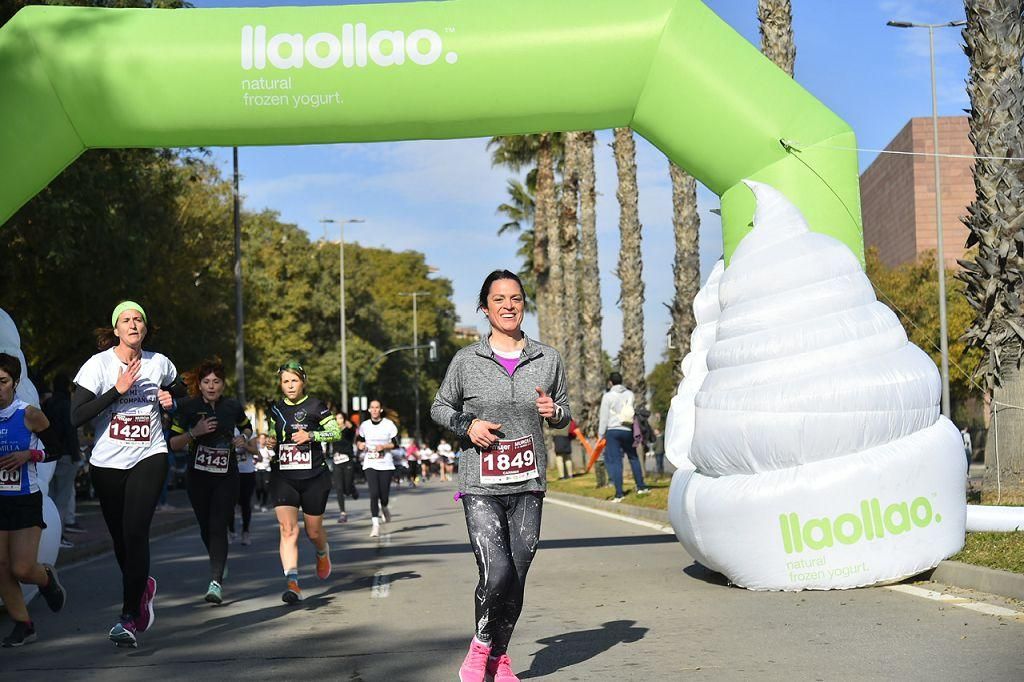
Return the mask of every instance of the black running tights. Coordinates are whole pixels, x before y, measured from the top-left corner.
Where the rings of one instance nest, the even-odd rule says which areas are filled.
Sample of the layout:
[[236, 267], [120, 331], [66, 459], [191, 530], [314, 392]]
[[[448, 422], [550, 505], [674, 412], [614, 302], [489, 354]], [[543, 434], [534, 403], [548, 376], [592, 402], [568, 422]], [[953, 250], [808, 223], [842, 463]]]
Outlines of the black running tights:
[[539, 542], [543, 497], [540, 493], [520, 493], [505, 495], [462, 495], [470, 542], [478, 565], [479, 580], [475, 593], [476, 639], [491, 645], [491, 655], [496, 656], [506, 653], [514, 628], [523, 608], [526, 577]]
[[228, 553], [228, 527], [234, 514], [234, 509], [239, 491], [239, 475], [236, 469], [226, 474], [216, 474], [198, 471], [190, 468], [187, 473], [187, 489], [189, 498], [199, 525], [202, 540], [207, 549], [210, 561], [211, 580], [222, 582]]
[[333, 484], [336, 494], [340, 513], [345, 511], [345, 497], [352, 494], [354, 490], [354, 464], [351, 460], [340, 464], [333, 464]]
[[390, 490], [393, 471], [389, 470], [364, 469], [369, 490], [371, 511], [371, 516], [375, 518], [379, 517], [379, 506], [388, 507]]
[[122, 615], [136, 617], [140, 615], [140, 604], [149, 574], [150, 564], [149, 536], [153, 515], [167, 475], [168, 458], [165, 452], [146, 457], [131, 468], [126, 470], [102, 467], [94, 465], [90, 467], [92, 483], [100, 502], [101, 510], [113, 543], [116, 558], [122, 573], [123, 597]]
[[[257, 473], [239, 473], [239, 489], [237, 505], [241, 510], [242, 524], [242, 532], [249, 532], [251, 523], [252, 513], [252, 499], [256, 484]], [[233, 510], [229, 520], [229, 531], [235, 533], [235, 516]]]

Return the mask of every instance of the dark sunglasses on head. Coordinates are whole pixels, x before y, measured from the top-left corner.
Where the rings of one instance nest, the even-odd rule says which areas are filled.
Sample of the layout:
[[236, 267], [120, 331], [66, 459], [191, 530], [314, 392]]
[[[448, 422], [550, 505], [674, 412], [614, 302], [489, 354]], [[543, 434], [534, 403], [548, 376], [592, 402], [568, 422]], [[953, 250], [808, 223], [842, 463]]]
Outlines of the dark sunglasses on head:
[[280, 366], [278, 372], [279, 374], [286, 371], [298, 373], [301, 377], [305, 378], [306, 374], [304, 369], [301, 364], [296, 361], [290, 361]]

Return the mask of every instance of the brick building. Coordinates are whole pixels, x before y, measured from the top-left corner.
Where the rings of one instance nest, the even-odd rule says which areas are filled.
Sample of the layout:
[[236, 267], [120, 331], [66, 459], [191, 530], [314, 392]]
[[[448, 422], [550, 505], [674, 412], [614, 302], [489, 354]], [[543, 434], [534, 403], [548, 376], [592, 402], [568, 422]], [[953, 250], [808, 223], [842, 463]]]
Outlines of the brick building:
[[[933, 157], [890, 154], [882, 153], [861, 175], [861, 198], [865, 247], [876, 246], [883, 263], [893, 266], [915, 259], [923, 251], [935, 250], [937, 242]], [[955, 266], [957, 258], [962, 257], [968, 232], [961, 220], [975, 196], [972, 174], [973, 161], [968, 158], [940, 158], [941, 168], [944, 256], [948, 266]], [[933, 149], [932, 118], [912, 118], [887, 146], [886, 150], [932, 154]], [[967, 117], [939, 117], [939, 153], [973, 155], [975, 151], [968, 137], [969, 126]]]

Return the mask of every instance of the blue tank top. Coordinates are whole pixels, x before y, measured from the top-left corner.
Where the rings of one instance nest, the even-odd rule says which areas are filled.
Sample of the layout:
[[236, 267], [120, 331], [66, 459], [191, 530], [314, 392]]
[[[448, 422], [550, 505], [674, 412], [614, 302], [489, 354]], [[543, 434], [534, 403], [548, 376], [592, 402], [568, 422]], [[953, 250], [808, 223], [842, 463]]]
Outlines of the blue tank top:
[[[13, 452], [31, 449], [37, 438], [25, 425], [25, 415], [27, 404], [17, 399], [9, 406], [0, 412], [0, 458], [8, 456]], [[14, 470], [0, 470], [0, 496], [18, 496], [31, 494], [39, 490], [36, 475], [35, 463], [31, 461]]]

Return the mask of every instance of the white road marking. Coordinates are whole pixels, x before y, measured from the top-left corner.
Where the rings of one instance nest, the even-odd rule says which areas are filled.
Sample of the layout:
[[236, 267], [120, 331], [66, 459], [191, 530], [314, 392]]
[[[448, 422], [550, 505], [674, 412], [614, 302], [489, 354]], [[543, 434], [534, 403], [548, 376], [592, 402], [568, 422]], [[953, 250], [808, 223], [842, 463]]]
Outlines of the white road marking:
[[988, 615], [1009, 618], [1024, 622], [1024, 612], [976, 601], [970, 598], [942, 593], [913, 585], [898, 584], [886, 586], [886, 589], [951, 605]]
[[382, 571], [378, 571], [374, 576], [371, 591], [371, 598], [376, 599], [388, 598], [390, 591], [390, 580]]
[[544, 502], [582, 511], [652, 529], [669, 534], [675, 534], [671, 526], [641, 519], [634, 518], [615, 513], [584, 506], [551, 497], [546, 497]]
[[[966, 597], [961, 597], [942, 593], [911, 585], [899, 584], [885, 586], [885, 588], [913, 596], [924, 598], [956, 606], [984, 614], [1013, 619], [1024, 622], [1024, 612], [980, 602]], [[544, 502], [582, 511], [628, 523], [645, 527], [669, 534], [675, 534], [671, 526], [634, 518], [569, 502], [551, 497], [547, 497]]]

